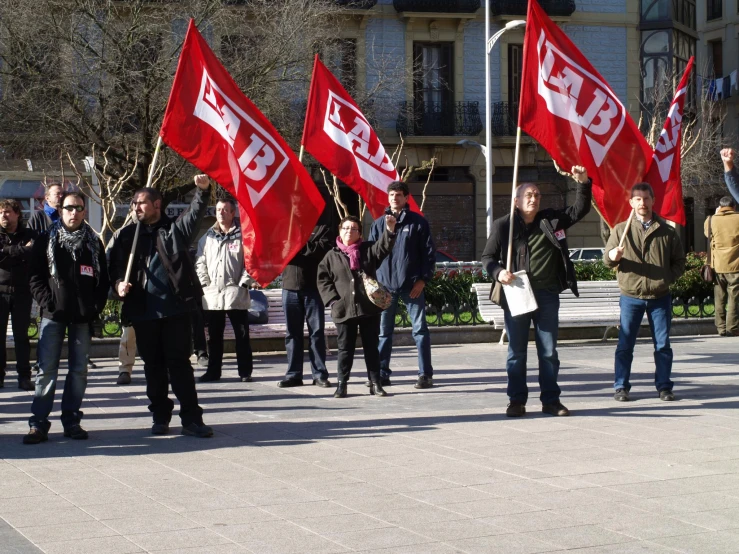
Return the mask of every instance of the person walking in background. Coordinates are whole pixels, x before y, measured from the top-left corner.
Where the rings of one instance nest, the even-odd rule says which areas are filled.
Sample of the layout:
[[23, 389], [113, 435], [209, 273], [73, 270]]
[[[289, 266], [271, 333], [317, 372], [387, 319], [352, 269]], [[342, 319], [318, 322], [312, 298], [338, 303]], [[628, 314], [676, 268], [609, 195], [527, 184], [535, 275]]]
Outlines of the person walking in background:
[[308, 329], [310, 366], [314, 385], [322, 387], [330, 387], [326, 365], [325, 316], [325, 308], [317, 287], [317, 273], [319, 264], [327, 252], [331, 249], [330, 233], [327, 225], [316, 225], [307, 243], [288, 264], [283, 272], [282, 289], [282, 301], [286, 322], [286, 335], [285, 340], [288, 362], [287, 372], [277, 386], [283, 388], [303, 385], [303, 366], [304, 350], [303, 327], [305, 321]]
[[504, 285], [513, 283], [517, 278], [513, 273], [523, 270], [527, 273], [538, 308], [534, 311], [514, 317], [503, 295], [493, 300], [504, 309], [505, 330], [509, 340], [506, 368], [508, 377], [507, 393], [510, 401], [506, 413], [508, 417], [525, 416], [528, 396], [527, 376], [527, 352], [529, 329], [533, 322], [538, 361], [540, 392], [543, 413], [556, 416], [569, 416], [570, 412], [560, 401], [561, 390], [557, 382], [560, 365], [557, 350], [560, 298], [560, 293], [569, 288], [578, 297], [577, 283], [573, 264], [569, 257], [566, 235], [566, 230], [586, 216], [590, 210], [592, 194], [592, 184], [584, 167], [573, 166], [572, 175], [576, 182], [576, 196], [573, 204], [562, 209], [540, 209], [541, 193], [534, 183], [522, 183], [516, 190], [513, 226], [512, 267], [506, 269], [511, 217], [507, 215], [495, 220], [482, 256], [482, 266], [494, 280]]
[[738, 204], [731, 196], [725, 196], [720, 199], [715, 215], [709, 216], [704, 225], [705, 236], [710, 238], [710, 246], [711, 266], [715, 272], [714, 291], [715, 321], [719, 336], [739, 336], [739, 214], [736, 210]]
[[216, 204], [216, 222], [199, 241], [197, 253], [196, 271], [204, 292], [202, 305], [208, 321], [209, 333], [208, 347], [210, 352], [207, 370], [199, 379], [200, 382], [218, 381], [222, 374], [223, 346], [226, 314], [228, 315], [234, 332], [238, 372], [241, 382], [251, 382], [253, 366], [252, 351], [249, 338], [248, 309], [250, 305], [249, 286], [253, 281], [245, 269], [243, 248], [240, 222], [236, 218], [236, 201], [231, 197], [219, 200]]
[[735, 166], [736, 156], [736, 150], [731, 148], [726, 148], [721, 150], [720, 154], [724, 167], [724, 175], [725, 181], [730, 193], [738, 205], [739, 203], [739, 169]]
[[[607, 266], [616, 269], [618, 283], [621, 290], [619, 339], [615, 354], [615, 366], [614, 399], [622, 402], [629, 401], [630, 379], [634, 348], [645, 311], [649, 322], [654, 347], [655, 375], [655, 386], [662, 401], [675, 401], [671, 376], [673, 356], [669, 338], [672, 315], [672, 304], [669, 286], [684, 272], [686, 259], [679, 235], [667, 222], [653, 212], [654, 194], [652, 187], [646, 183], [638, 183], [632, 187], [630, 204], [636, 215], [629, 221], [620, 223], [613, 228], [605, 249], [604, 260]], [[620, 247], [622, 235], [627, 236]]]
[[31, 260], [30, 287], [34, 297], [44, 311], [39, 331], [38, 351], [39, 371], [37, 377], [28, 434], [23, 439], [24, 444], [36, 444], [47, 440], [50, 427], [49, 416], [52, 410], [64, 337], [68, 333], [68, 369], [61, 406], [61, 420], [64, 430], [64, 436], [79, 440], [88, 438], [88, 433], [80, 425], [83, 414], [80, 410], [87, 383], [87, 360], [91, 339], [90, 323], [99, 316], [106, 304], [109, 287], [106, 259], [102, 242], [86, 221], [85, 196], [78, 192], [66, 192], [61, 199], [62, 218], [34, 241]]
[[[396, 181], [387, 186], [389, 210], [397, 222], [397, 237], [392, 252], [382, 263], [377, 272], [378, 281], [392, 293], [392, 304], [382, 312], [380, 328], [379, 349], [382, 385], [389, 386], [392, 372], [390, 367], [395, 319], [398, 302], [401, 298], [407, 309], [412, 325], [412, 334], [418, 350], [418, 378], [414, 388], [425, 389], [433, 386], [433, 368], [431, 360], [431, 341], [426, 319], [424, 287], [432, 278], [435, 270], [435, 248], [427, 220], [420, 214], [410, 211], [408, 205], [409, 188], [406, 183]], [[372, 225], [369, 237], [370, 242], [379, 241], [386, 227], [385, 219], [389, 216], [381, 216]]]
[[164, 215], [160, 191], [151, 188], [141, 189], [134, 194], [133, 203], [136, 218], [140, 225], [138, 241], [135, 248], [130, 282], [125, 282], [128, 260], [133, 248], [133, 242], [136, 226], [131, 225], [123, 228], [110, 253], [110, 275], [117, 297], [123, 300], [122, 319], [132, 323], [135, 331], [138, 351], [144, 363], [144, 371], [147, 382], [147, 393], [153, 418], [152, 435], [168, 435], [174, 404], [168, 396], [170, 382], [174, 393], [180, 403], [180, 418], [182, 422], [182, 434], [200, 437], [211, 437], [214, 431], [203, 423], [202, 410], [199, 406], [192, 367], [190, 363], [191, 333], [191, 312], [202, 297], [202, 291], [188, 249], [207, 210], [205, 195], [210, 189], [210, 181], [206, 174], [194, 177], [197, 188], [188, 212], [175, 221]]
[[52, 224], [60, 221], [60, 211], [61, 201], [64, 190], [61, 184], [56, 183], [48, 185], [45, 192], [45, 200], [43, 208], [34, 212], [29, 219], [27, 227], [39, 234], [48, 230]]
[[[16, 200], [2, 199], [0, 203], [0, 335], [6, 337], [9, 318], [12, 317], [12, 328], [16, 359], [16, 368], [19, 388], [28, 391], [35, 390], [31, 378], [29, 329], [32, 300], [29, 283], [29, 270], [32, 246], [36, 234], [24, 225], [21, 219], [21, 206]], [[4, 386], [7, 362], [7, 343], [0, 350], [0, 389]]]
[[386, 228], [377, 242], [362, 240], [362, 226], [360, 220], [353, 216], [344, 217], [339, 224], [339, 236], [336, 240], [336, 247], [329, 251], [319, 265], [317, 279], [320, 294], [325, 305], [330, 306], [332, 319], [336, 325], [338, 337], [337, 370], [338, 385], [334, 397], [343, 398], [347, 396], [347, 385], [353, 364], [358, 328], [361, 335], [365, 361], [370, 380], [370, 395], [387, 396], [381, 382], [378, 337], [381, 309], [370, 300], [365, 289], [362, 273], [374, 279], [381, 261], [390, 254], [396, 239], [396, 218], [388, 214], [384, 219]]

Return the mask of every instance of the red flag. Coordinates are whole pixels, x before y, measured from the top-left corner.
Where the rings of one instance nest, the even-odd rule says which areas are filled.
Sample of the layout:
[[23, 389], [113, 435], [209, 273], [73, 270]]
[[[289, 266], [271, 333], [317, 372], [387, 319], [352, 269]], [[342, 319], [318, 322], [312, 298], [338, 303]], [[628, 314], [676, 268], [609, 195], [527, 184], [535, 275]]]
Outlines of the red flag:
[[687, 94], [689, 79], [694, 63], [694, 57], [691, 57], [687, 65], [669, 109], [664, 126], [654, 150], [649, 167], [644, 180], [652, 185], [655, 193], [654, 211], [666, 219], [678, 224], [685, 226], [686, 222], [683, 200], [681, 178], [681, 144], [682, 122], [685, 101]]
[[652, 154], [651, 149], [627, 111], [607, 83], [565, 34], [543, 11], [535, 0], [529, 0], [524, 49], [519, 115], [519, 127], [538, 141], [562, 169], [569, 170], [572, 165], [584, 165], [593, 181], [593, 195], [602, 217], [612, 226], [626, 219], [631, 209], [628, 202], [630, 187], [641, 181]]
[[191, 20], [183, 46], [160, 134], [164, 141], [184, 158], [215, 180], [237, 199], [240, 208], [246, 271], [264, 287], [280, 274], [289, 261], [306, 243], [325, 205], [324, 201], [315, 184], [299, 160], [269, 121], [241, 91], [210, 49]]
[[[324, 66], [316, 54], [307, 109], [302, 143], [307, 151], [320, 163], [360, 195], [367, 205], [373, 218], [379, 218], [388, 204], [387, 186], [392, 182], [399, 180], [399, 176], [377, 135], [355, 102], [334, 75]], [[408, 207], [413, 211], [421, 212], [411, 196]]]

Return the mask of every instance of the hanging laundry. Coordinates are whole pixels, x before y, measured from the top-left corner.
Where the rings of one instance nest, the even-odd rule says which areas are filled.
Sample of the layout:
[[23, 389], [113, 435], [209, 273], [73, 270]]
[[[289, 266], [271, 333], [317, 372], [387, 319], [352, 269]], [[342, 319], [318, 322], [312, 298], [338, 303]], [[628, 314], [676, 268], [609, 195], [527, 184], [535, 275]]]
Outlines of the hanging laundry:
[[730, 87], [739, 91], [739, 83], [737, 82], [738, 74], [738, 70], [735, 70], [731, 72], [730, 77]]

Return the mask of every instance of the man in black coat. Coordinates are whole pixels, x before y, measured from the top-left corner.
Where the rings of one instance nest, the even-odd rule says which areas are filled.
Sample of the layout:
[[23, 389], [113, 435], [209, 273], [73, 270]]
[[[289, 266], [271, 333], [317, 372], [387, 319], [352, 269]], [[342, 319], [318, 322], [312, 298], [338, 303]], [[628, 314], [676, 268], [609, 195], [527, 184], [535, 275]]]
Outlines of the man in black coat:
[[44, 311], [39, 333], [38, 352], [39, 372], [37, 376], [31, 417], [29, 421], [30, 431], [24, 438], [24, 444], [36, 444], [47, 440], [50, 424], [48, 417], [52, 410], [64, 337], [68, 334], [68, 369], [61, 406], [61, 419], [65, 436], [74, 439], [87, 439], [88, 433], [79, 425], [83, 414], [80, 410], [87, 383], [87, 361], [91, 339], [90, 323], [96, 319], [105, 307], [109, 286], [107, 267], [102, 241], [84, 220], [86, 215], [84, 194], [77, 192], [66, 192], [62, 198], [62, 219], [50, 227], [48, 232], [37, 238], [33, 245], [30, 274], [30, 288], [35, 299]]
[[[495, 220], [482, 257], [482, 264], [489, 275], [500, 284], [512, 284], [517, 278], [513, 273], [523, 270], [527, 273], [538, 306], [537, 310], [514, 317], [503, 295], [492, 299], [504, 308], [505, 328], [509, 338], [507, 365], [509, 406], [505, 415], [511, 417], [524, 416], [528, 394], [526, 379], [527, 346], [530, 326], [533, 321], [537, 349], [542, 412], [558, 416], [568, 416], [570, 411], [560, 402], [560, 390], [557, 380], [560, 365], [557, 352], [559, 294], [569, 287], [577, 297], [577, 286], [573, 265], [569, 258], [566, 236], [566, 230], [584, 217], [590, 209], [592, 183], [583, 167], [575, 166], [571, 171], [577, 184], [575, 203], [563, 209], [549, 209], [539, 210], [541, 194], [537, 186], [531, 183], [521, 184], [516, 191], [511, 266], [506, 269], [510, 224], [510, 214]], [[500, 293], [498, 286], [493, 291]]]
[[27, 226], [38, 234], [46, 231], [55, 223], [59, 221], [61, 217], [60, 210], [62, 197], [64, 193], [64, 189], [61, 184], [57, 183], [48, 185], [45, 194], [45, 202], [43, 208], [34, 212], [29, 219]]
[[158, 435], [168, 434], [174, 403], [168, 397], [169, 383], [180, 404], [180, 418], [182, 422], [182, 434], [200, 437], [211, 437], [214, 431], [203, 423], [202, 410], [199, 406], [192, 367], [189, 360], [192, 336], [191, 313], [202, 300], [203, 292], [197, 277], [189, 249], [207, 209], [207, 194], [211, 185], [207, 175], [198, 175], [194, 179], [197, 189], [188, 212], [174, 222], [163, 213], [161, 193], [153, 188], [141, 189], [134, 194], [133, 204], [140, 229], [135, 249], [131, 275], [126, 283], [126, 270], [137, 226], [132, 225], [122, 229], [119, 237], [110, 250], [110, 277], [116, 295], [123, 300], [122, 319], [134, 327], [138, 352], [144, 363], [144, 371], [147, 382], [147, 393], [153, 418], [152, 433]]
[[326, 347], [324, 330], [325, 322], [325, 309], [318, 290], [317, 281], [317, 273], [318, 265], [332, 246], [330, 233], [327, 225], [316, 225], [307, 243], [288, 264], [283, 272], [282, 293], [282, 300], [287, 329], [285, 341], [288, 360], [288, 368], [284, 379], [279, 382], [278, 387], [303, 386], [303, 361], [304, 353], [303, 324], [307, 322], [309, 341], [309, 355], [314, 386], [330, 387], [326, 365]]
[[[32, 301], [29, 284], [29, 265], [33, 241], [35, 233], [22, 224], [20, 204], [15, 200], [2, 199], [0, 203], [0, 335], [6, 337], [9, 316], [12, 316], [12, 326], [15, 349], [19, 388], [28, 391], [34, 390], [34, 385], [31, 379], [30, 354], [30, 345], [28, 334]], [[5, 371], [7, 362], [5, 345], [0, 351], [0, 389], [4, 386]]]

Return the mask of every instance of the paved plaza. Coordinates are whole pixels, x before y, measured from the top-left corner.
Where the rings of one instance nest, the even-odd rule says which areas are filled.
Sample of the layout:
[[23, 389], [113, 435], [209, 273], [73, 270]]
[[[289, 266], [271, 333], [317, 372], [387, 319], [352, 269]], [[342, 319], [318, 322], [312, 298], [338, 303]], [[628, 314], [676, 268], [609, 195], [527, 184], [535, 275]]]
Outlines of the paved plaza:
[[[676, 403], [660, 402], [652, 385], [652, 343], [640, 340], [634, 363], [632, 403], [615, 403], [611, 385], [615, 341], [567, 343], [560, 346], [562, 399], [574, 414], [567, 419], [541, 415], [535, 373], [526, 418], [506, 419], [505, 348], [489, 344], [433, 347], [436, 387], [425, 391], [414, 390], [416, 359], [414, 348], [395, 349], [393, 384], [388, 398], [371, 398], [363, 384], [366, 374], [361, 358], [356, 364], [347, 399], [333, 399], [333, 390], [308, 386], [281, 390], [275, 385], [286, 367], [283, 354], [256, 354], [253, 383], [238, 383], [232, 355], [221, 382], [197, 385], [207, 421], [217, 432], [212, 440], [183, 437], [175, 415], [171, 436], [151, 437], [142, 369], [137, 363], [131, 386], [115, 386], [116, 361], [103, 360], [91, 371], [82, 424], [91, 432], [89, 441], [64, 440], [57, 410], [53, 415], [49, 443], [23, 446], [32, 395], [15, 388], [15, 375], [10, 372], [0, 393], [0, 552], [98, 554], [139, 552], [226, 553], [503, 553], [576, 552], [581, 554], [690, 552], [709, 553], [739, 552], [739, 339], [683, 337], [674, 339]], [[328, 365], [335, 381], [335, 351]]]

